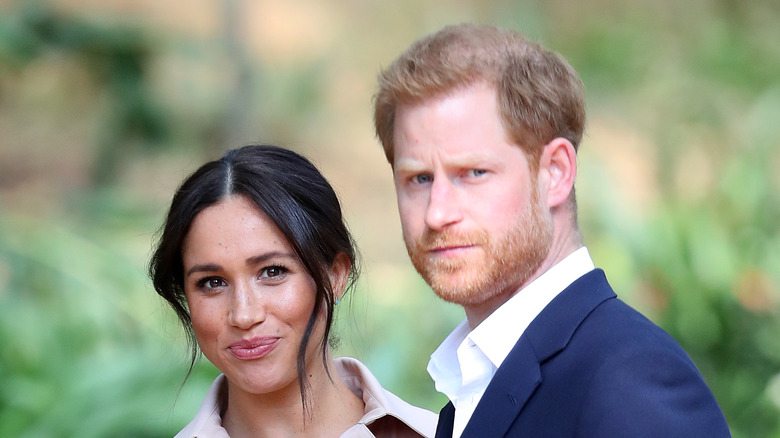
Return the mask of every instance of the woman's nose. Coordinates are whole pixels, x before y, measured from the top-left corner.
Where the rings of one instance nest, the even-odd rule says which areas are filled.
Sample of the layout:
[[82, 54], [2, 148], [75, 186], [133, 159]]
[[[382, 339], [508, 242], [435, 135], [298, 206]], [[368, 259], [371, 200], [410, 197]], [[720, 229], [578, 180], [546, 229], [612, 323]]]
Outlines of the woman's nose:
[[240, 283], [235, 286], [231, 292], [232, 293], [231, 306], [228, 317], [230, 324], [241, 329], [248, 329], [265, 320], [266, 314], [266, 310], [265, 301], [260, 291], [245, 283]]

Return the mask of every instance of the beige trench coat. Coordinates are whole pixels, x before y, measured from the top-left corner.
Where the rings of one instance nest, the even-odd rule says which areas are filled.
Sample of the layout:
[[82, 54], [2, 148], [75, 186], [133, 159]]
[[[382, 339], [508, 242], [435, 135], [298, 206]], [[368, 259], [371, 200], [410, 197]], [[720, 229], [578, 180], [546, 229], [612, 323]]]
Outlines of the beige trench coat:
[[[383, 388], [365, 365], [353, 358], [343, 357], [335, 359], [337, 374], [342, 380], [365, 404], [364, 415], [358, 423], [343, 433], [340, 438], [417, 438], [422, 437], [426, 438], [434, 436], [437, 423], [437, 415], [432, 412], [410, 405]], [[215, 379], [208, 392], [205, 399], [195, 417], [175, 438], [221, 438], [230, 437], [221, 425], [220, 404], [225, 401], [220, 399], [219, 394], [224, 392], [221, 388], [228, 383], [224, 375], [220, 375]]]

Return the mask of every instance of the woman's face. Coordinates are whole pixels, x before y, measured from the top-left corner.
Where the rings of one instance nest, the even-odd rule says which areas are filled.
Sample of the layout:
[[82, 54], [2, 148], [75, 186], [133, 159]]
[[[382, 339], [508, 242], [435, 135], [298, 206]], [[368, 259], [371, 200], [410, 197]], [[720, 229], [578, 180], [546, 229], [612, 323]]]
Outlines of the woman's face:
[[[205, 209], [196, 216], [182, 247], [185, 293], [197, 342], [207, 359], [227, 376], [231, 391], [238, 390], [253, 394], [263, 394], [293, 387], [298, 392], [296, 364], [298, 349], [315, 302], [315, 283], [298, 259], [282, 233], [254, 204], [240, 196], [233, 196]], [[312, 359], [322, 338], [323, 322], [321, 318], [310, 340], [307, 355], [308, 363], [322, 363]]]

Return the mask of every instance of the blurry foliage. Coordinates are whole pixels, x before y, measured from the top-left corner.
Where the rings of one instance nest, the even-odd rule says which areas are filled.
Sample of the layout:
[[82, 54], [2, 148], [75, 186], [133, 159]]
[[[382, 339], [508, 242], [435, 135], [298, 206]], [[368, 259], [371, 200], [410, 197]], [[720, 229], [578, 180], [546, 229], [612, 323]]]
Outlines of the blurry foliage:
[[[86, 226], [64, 221], [45, 221], [3, 213], [0, 217], [0, 306], [3, 315], [0, 324], [0, 437], [31, 437], [75, 436], [84, 437], [126, 437], [174, 435], [178, 425], [186, 423], [198, 405], [197, 399], [206, 389], [216, 373], [207, 367], [199, 368], [187, 385], [198, 389], [198, 395], [181, 398], [180, 406], [172, 410], [183, 375], [186, 354], [183, 348], [169, 349], [171, 338], [185, 340], [180, 336], [170, 336], [179, 329], [167, 321], [160, 302], [149, 299], [149, 286], [144, 277], [144, 262], [135, 250], [140, 237], [150, 235], [148, 221], [116, 220], [123, 216], [138, 217], [138, 211], [104, 209], [102, 215]], [[164, 332], [170, 333], [166, 338], [159, 336]]]
[[770, 392], [770, 384], [780, 371], [780, 319], [778, 313], [780, 274], [780, 223], [776, 220], [780, 212], [780, 195], [765, 182], [771, 178], [770, 167], [760, 154], [752, 153], [726, 165], [718, 188], [703, 200], [694, 204], [672, 200], [650, 219], [646, 230], [626, 237], [626, 241], [635, 243], [633, 250], [637, 268], [637, 278], [646, 292], [657, 296], [664, 306], [658, 322], [672, 334], [691, 355], [718, 399], [736, 436], [754, 437], [775, 436], [780, 432], [780, 414]]
[[[742, 3], [724, 0], [697, 2], [701, 12], [667, 0], [668, 11], [648, 17], [648, 4], [614, 9], [608, 14], [577, 14], [560, 5], [521, 6], [515, 2], [480, 3], [479, 12], [506, 26], [516, 23], [568, 57], [585, 82], [592, 115], [618, 113], [636, 127], [654, 149], [658, 201], [645, 212], [634, 212], [621, 201], [619, 187], [594, 163], [583, 160], [579, 187], [582, 229], [597, 264], [605, 268], [620, 295], [652, 317], [678, 339], [698, 365], [723, 408], [735, 437], [780, 437], [780, 209], [778, 168], [780, 164], [780, 57], [778, 11], [770, 0]], [[149, 68], [160, 52], [159, 41], [131, 25], [107, 25], [63, 14], [41, 2], [18, 2], [18, 8], [0, 15], [0, 76], [18, 79], [35, 60], [55, 54], [74, 59], [92, 76], [95, 95], [103, 95], [98, 132], [94, 137], [91, 185], [69, 192], [57, 217], [19, 213], [0, 195], [0, 436], [171, 436], [190, 420], [217, 371], [205, 360], [178, 394], [188, 364], [184, 339], [174, 317], [157, 298], [144, 274], [152, 235], [162, 217], [161, 209], [117, 184], [116, 175], [139, 156], [156, 156], [162, 148], [182, 156], [246, 139], [248, 124], [290, 139], [303, 123], [319, 126], [329, 93], [320, 73], [327, 71], [324, 58], [293, 68], [260, 70], [227, 35], [227, 62], [215, 55], [231, 85], [218, 77], [206, 91], [190, 75], [169, 84], [189, 91], [162, 99]], [[418, 278], [392, 271], [388, 284], [360, 284], [349, 306], [339, 305], [338, 331], [344, 339], [338, 353], [353, 354], [365, 361], [389, 388], [413, 402], [436, 411], [444, 402], [424, 372], [428, 355], [463, 316], [456, 307], [440, 302]], [[699, 171], [709, 175], [703, 187], [688, 187], [685, 178]], [[184, 150], [169, 150], [174, 134], [191, 146]], [[193, 103], [201, 100], [218, 109], [195, 109]], [[696, 166], [681, 158], [698, 150]], [[179, 51], [198, 52], [198, 48], [180, 42]], [[172, 102], [188, 108], [190, 115], [182, 117]], [[13, 104], [10, 96], [0, 94], [0, 104]], [[200, 162], [197, 154], [182, 161]]]
[[107, 113], [96, 142], [96, 157], [92, 179], [95, 187], [113, 182], [113, 178], [126, 156], [126, 149], [134, 144], [150, 146], [163, 144], [168, 128], [168, 120], [153, 96], [148, 84], [149, 79], [147, 69], [154, 45], [137, 28], [101, 25], [55, 12], [43, 2], [34, 1], [25, 3], [18, 13], [3, 17], [0, 21], [0, 70], [4, 74], [23, 72], [26, 65], [40, 57], [55, 52], [67, 57], [76, 57], [94, 76], [98, 87], [108, 94]]

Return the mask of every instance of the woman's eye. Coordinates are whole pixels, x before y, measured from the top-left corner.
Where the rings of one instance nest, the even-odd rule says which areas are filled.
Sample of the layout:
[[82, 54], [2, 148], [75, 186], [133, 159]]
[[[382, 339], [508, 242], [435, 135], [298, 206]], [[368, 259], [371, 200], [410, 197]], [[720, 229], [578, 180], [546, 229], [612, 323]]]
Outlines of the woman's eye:
[[211, 279], [209, 282], [209, 286], [212, 287], [219, 287], [224, 285], [225, 283], [223, 280], [219, 279]]
[[272, 278], [280, 276], [286, 273], [287, 269], [281, 266], [269, 266], [264, 269], [261, 273], [261, 277], [265, 277]]
[[226, 282], [222, 279], [218, 277], [206, 277], [206, 278], [199, 280], [197, 284], [198, 288], [211, 289], [216, 289], [225, 286]]

